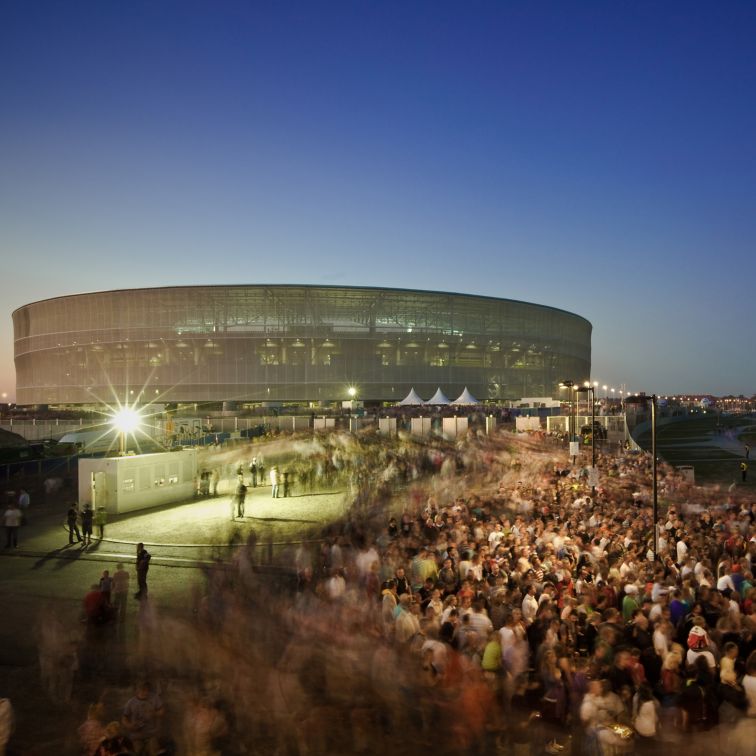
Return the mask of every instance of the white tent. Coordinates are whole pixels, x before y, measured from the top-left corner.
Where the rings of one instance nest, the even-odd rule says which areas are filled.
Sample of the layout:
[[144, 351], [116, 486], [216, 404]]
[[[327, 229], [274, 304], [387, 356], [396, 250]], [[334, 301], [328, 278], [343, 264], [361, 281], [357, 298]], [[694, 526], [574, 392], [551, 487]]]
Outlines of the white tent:
[[466, 386], [463, 391], [458, 398], [450, 403], [453, 405], [475, 405], [480, 403], [468, 390]]
[[405, 398], [399, 402], [399, 406], [416, 405], [422, 405], [425, 403], [422, 399], [415, 391], [414, 386]]
[[432, 405], [446, 405], [450, 404], [450, 400], [447, 398], [439, 387], [433, 396], [425, 404]]

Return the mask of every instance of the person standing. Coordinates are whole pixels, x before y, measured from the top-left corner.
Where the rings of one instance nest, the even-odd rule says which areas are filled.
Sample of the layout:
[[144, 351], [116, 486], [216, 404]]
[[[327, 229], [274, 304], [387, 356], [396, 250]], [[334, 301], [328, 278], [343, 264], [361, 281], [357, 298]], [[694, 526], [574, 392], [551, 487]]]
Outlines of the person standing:
[[105, 507], [97, 507], [97, 508], [94, 514], [94, 525], [96, 525], [98, 529], [99, 536], [99, 540], [104, 540], [104, 529], [107, 522], [107, 512]]
[[128, 571], [124, 570], [124, 563], [118, 563], [117, 568], [112, 577], [113, 603], [117, 613], [117, 618], [120, 623], [125, 620], [126, 609], [130, 577]]
[[21, 488], [18, 500], [18, 504], [22, 517], [22, 524], [28, 524], [28, 515], [30, 504], [30, 497], [27, 489]]
[[72, 504], [67, 513], [67, 525], [69, 532], [69, 545], [74, 543], [74, 534], [79, 542], [82, 542], [82, 537], [78, 527], [78, 511], [76, 505]]
[[18, 549], [18, 530], [22, 520], [22, 515], [21, 511], [15, 503], [11, 501], [4, 513], [4, 524], [6, 532], [6, 548], [14, 547]]
[[232, 502], [232, 520], [244, 517], [244, 508], [247, 489], [243, 479], [242, 475], [238, 475], [238, 481], [235, 493], [236, 515], [234, 515], [234, 502]]
[[102, 594], [105, 601], [108, 606], [112, 606], [112, 599], [113, 577], [110, 575], [109, 570], [104, 570], [99, 581], [99, 589]]
[[82, 534], [85, 546], [91, 545], [93, 526], [93, 518], [94, 514], [91, 505], [86, 505], [81, 515], [82, 529]]
[[253, 488], [257, 488], [257, 458], [253, 457], [251, 463], [250, 461], [249, 470], [251, 477], [251, 484]]
[[747, 482], [748, 464], [744, 461], [740, 463], [740, 468], [741, 472], [742, 482]]
[[203, 496], [208, 496], [210, 492], [210, 472], [207, 470], [203, 470], [200, 476], [200, 494]]
[[291, 474], [288, 470], [284, 470], [282, 474], [283, 480], [283, 497], [286, 498], [290, 496], [290, 486]]
[[137, 545], [136, 568], [138, 588], [135, 598], [141, 598], [148, 593], [147, 580], [151, 557], [150, 553], [145, 549], [144, 544], [140, 542]]
[[262, 457], [258, 457], [256, 466], [257, 470], [258, 485], [264, 486], [264, 482], [265, 478], [264, 476], [265, 472], [264, 462]]
[[278, 498], [279, 480], [279, 472], [277, 466], [271, 467], [269, 475], [272, 488], [272, 498]]

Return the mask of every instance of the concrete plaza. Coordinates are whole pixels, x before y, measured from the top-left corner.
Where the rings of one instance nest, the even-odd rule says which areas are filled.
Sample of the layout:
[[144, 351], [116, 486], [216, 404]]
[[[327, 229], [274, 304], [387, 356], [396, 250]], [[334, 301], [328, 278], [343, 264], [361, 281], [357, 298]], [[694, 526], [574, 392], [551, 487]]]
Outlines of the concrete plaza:
[[[0, 625], [0, 697], [10, 697], [16, 713], [16, 731], [9, 754], [57, 754], [69, 752], [72, 730], [85, 719], [86, 710], [51, 701], [40, 683], [37, 644], [39, 625], [52, 613], [68, 627], [79, 628], [83, 597], [105, 568], [114, 571], [120, 561], [131, 574], [132, 592], [137, 588], [134, 568], [136, 544], [142, 540], [152, 556], [149, 578], [150, 601], [161, 610], [181, 615], [191, 611], [193, 590], [204, 579], [200, 568], [214, 558], [230, 556], [229, 541], [243, 542], [253, 530], [258, 538], [258, 562], [267, 563], [272, 555], [279, 560], [295, 550], [297, 540], [316, 538], [326, 524], [338, 520], [344, 512], [345, 492], [334, 490], [305, 494], [295, 491], [293, 497], [272, 499], [270, 486], [248, 489], [244, 518], [231, 521], [231, 499], [228, 495], [194, 500], [121, 516], [106, 525], [104, 538], [83, 549], [78, 543], [70, 545], [64, 518], [69, 504], [63, 499], [30, 509], [29, 522], [19, 530], [19, 548], [0, 551], [0, 601], [4, 611]], [[123, 641], [126, 645], [134, 636], [139, 602], [129, 598]], [[93, 697], [100, 695], [96, 684], [91, 684]], [[73, 697], [79, 702], [81, 690], [76, 688]], [[130, 696], [130, 684], [120, 694]]]

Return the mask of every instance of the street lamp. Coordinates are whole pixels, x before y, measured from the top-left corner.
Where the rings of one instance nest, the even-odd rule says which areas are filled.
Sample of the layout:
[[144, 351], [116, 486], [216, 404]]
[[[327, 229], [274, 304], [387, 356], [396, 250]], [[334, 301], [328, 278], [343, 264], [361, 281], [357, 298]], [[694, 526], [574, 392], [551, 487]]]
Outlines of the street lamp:
[[[572, 398], [569, 398], [568, 431], [569, 441], [572, 442], [573, 438], [573, 407]], [[559, 383], [560, 388], [566, 388], [569, 390], [573, 389], [575, 384], [573, 380], [564, 380]]]
[[[591, 455], [592, 476], [595, 476], [596, 459], [595, 444], [595, 388], [587, 382], [584, 386], [576, 389], [578, 393], [589, 393], [591, 402]], [[591, 485], [592, 495], [592, 500], [595, 500], [595, 485]], [[591, 481], [595, 481], [594, 477]]]
[[119, 434], [120, 440], [120, 452], [123, 456], [126, 452], [126, 438], [127, 434], [133, 434], [140, 427], [142, 419], [141, 415], [132, 407], [124, 406], [119, 409], [111, 418], [111, 424]]
[[649, 400], [651, 404], [651, 429], [652, 451], [652, 462], [653, 478], [652, 482], [653, 498], [653, 553], [654, 561], [657, 561], [658, 530], [657, 526], [658, 510], [657, 477], [656, 429], [657, 394], [647, 396], [644, 394], [629, 396], [625, 399], [626, 403], [646, 405]]

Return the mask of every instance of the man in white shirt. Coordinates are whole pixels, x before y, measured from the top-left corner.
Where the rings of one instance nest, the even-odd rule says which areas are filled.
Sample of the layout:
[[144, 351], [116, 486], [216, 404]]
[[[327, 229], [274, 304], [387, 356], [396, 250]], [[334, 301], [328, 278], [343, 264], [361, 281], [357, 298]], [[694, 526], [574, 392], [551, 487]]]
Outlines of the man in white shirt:
[[337, 601], [343, 597], [346, 591], [346, 583], [341, 569], [334, 569], [332, 576], [326, 583], [326, 591], [330, 600]]
[[15, 503], [11, 502], [5, 511], [3, 516], [3, 520], [6, 532], [6, 548], [18, 548], [18, 532], [22, 519], [22, 515], [21, 510], [17, 507]]
[[535, 596], [536, 589], [534, 584], [528, 585], [528, 588], [522, 602], [522, 616], [526, 624], [530, 625], [534, 621], [538, 608], [538, 602]]
[[476, 632], [480, 638], [487, 638], [489, 633], [493, 630], [493, 625], [490, 619], [485, 612], [482, 602], [475, 600], [472, 605], [472, 611], [470, 614], [470, 627]]
[[681, 565], [685, 563], [688, 551], [688, 547], [683, 538], [680, 538], [677, 543], [676, 549], [677, 551], [677, 564]]
[[716, 589], [721, 592], [727, 590], [735, 593], [736, 589], [731, 577], [730, 572], [728, 568], [717, 581]]
[[488, 537], [489, 546], [492, 552], [495, 552], [495, 550], [498, 545], [504, 537], [504, 534], [501, 523], [496, 523], [493, 530], [491, 532]]

